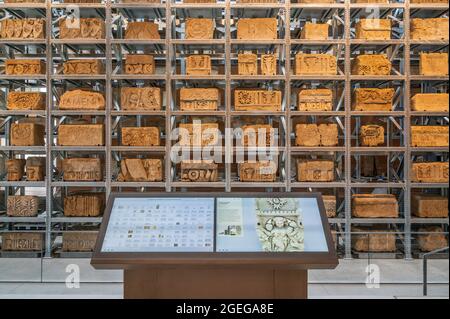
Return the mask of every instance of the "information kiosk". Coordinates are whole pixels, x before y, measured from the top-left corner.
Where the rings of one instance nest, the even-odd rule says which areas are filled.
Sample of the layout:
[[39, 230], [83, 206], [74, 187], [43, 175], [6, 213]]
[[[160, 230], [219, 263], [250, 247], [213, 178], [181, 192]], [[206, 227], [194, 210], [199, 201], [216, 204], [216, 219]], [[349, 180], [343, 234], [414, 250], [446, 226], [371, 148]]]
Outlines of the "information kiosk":
[[112, 193], [108, 201], [99, 235], [91, 262], [94, 267], [100, 269], [124, 269], [124, 298], [307, 298], [307, 270], [315, 268], [335, 268], [338, 263], [321, 195], [317, 193], [128, 193], [124, 194]]

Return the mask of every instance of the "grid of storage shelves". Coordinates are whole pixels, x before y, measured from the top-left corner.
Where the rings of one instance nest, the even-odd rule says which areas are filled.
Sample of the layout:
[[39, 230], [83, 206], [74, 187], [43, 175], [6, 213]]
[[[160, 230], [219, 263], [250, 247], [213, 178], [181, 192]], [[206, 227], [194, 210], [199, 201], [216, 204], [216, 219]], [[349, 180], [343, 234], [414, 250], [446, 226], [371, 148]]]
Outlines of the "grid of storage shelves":
[[[367, 234], [379, 226], [396, 233], [398, 250], [391, 257], [411, 258], [417, 251], [417, 237], [426, 225], [438, 225], [448, 232], [448, 218], [417, 218], [412, 215], [412, 196], [419, 190], [448, 197], [448, 184], [411, 183], [410, 172], [412, 162], [422, 160], [448, 161], [448, 147], [410, 147], [410, 127], [417, 124], [448, 125], [448, 112], [411, 112], [410, 100], [413, 93], [448, 92], [448, 77], [426, 77], [418, 75], [418, 54], [423, 51], [448, 52], [448, 41], [428, 42], [412, 41], [409, 37], [411, 17], [448, 17], [448, 4], [419, 4], [392, 0], [388, 3], [367, 4], [341, 0], [332, 3], [297, 3], [293, 1], [279, 1], [275, 3], [241, 3], [233, 1], [218, 1], [214, 3], [185, 3], [173, 0], [154, 3], [108, 0], [97, 3], [65, 3], [54, 0], [41, 3], [0, 3], [0, 18], [45, 17], [46, 34], [43, 40], [0, 40], [1, 59], [35, 57], [46, 61], [46, 74], [41, 76], [11, 76], [1, 73], [1, 159], [41, 156], [46, 157], [46, 177], [44, 181], [8, 181], [2, 169], [0, 187], [4, 192], [0, 217], [1, 232], [34, 231], [45, 233], [45, 256], [58, 256], [62, 234], [66, 232], [97, 229], [102, 217], [65, 217], [63, 210], [64, 197], [74, 191], [102, 192], [107, 196], [112, 191], [165, 191], [169, 192], [202, 191], [316, 191], [336, 196], [336, 216], [328, 219], [337, 235], [337, 245], [342, 257], [358, 256], [352, 250], [352, 238], [357, 228], [367, 226]], [[275, 182], [240, 182], [237, 163], [224, 160], [235, 158], [237, 154], [252, 156], [252, 150], [241, 150], [229, 136], [222, 136], [223, 164], [218, 165], [218, 182], [185, 182], [180, 180], [179, 166], [171, 162], [172, 142], [169, 135], [181, 123], [189, 123], [194, 119], [217, 122], [222, 133], [228, 128], [238, 128], [250, 120], [270, 124], [279, 130], [275, 156], [279, 168]], [[398, 218], [352, 218], [352, 194], [373, 193], [394, 194], [398, 200], [400, 214]], [[105, 141], [103, 146], [75, 147], [57, 145], [58, 125], [80, 121], [92, 123], [104, 123]], [[83, 17], [96, 17], [105, 21], [105, 38], [90, 40], [68, 40], [59, 38], [58, 21], [75, 10]], [[239, 87], [282, 90], [282, 111], [236, 111], [234, 105], [234, 90]], [[164, 180], [156, 182], [123, 182], [118, 179], [120, 160], [129, 157], [162, 159]], [[71, 156], [100, 158], [103, 164], [103, 180], [94, 182], [69, 182], [62, 179], [60, 160]], [[338, 128], [338, 145], [331, 147], [305, 147], [295, 145], [295, 127], [296, 123], [335, 123]], [[395, 88], [393, 111], [373, 112], [352, 110], [352, 92], [359, 87]], [[162, 109], [155, 111], [125, 111], [120, 106], [120, 87], [160, 87], [162, 94]], [[184, 87], [217, 87], [221, 94], [219, 108], [215, 111], [182, 111], [179, 107], [179, 89]], [[106, 110], [88, 111], [59, 110], [59, 97], [67, 90], [87, 87], [105, 93]], [[332, 76], [301, 76], [294, 73], [296, 53], [329, 53], [337, 58], [338, 73]], [[278, 18], [278, 36], [277, 40], [237, 40], [236, 23], [239, 18]], [[12, 122], [30, 119], [42, 122], [46, 129], [46, 146], [10, 146], [9, 132]], [[335, 179], [331, 182], [298, 182], [296, 176], [297, 159], [329, 158], [335, 165]], [[247, 51], [260, 54], [275, 53], [278, 59], [276, 75], [239, 75], [237, 71], [237, 54]], [[351, 74], [351, 64], [357, 54], [368, 53], [386, 53], [394, 67], [390, 76], [360, 76]], [[391, 18], [393, 29], [391, 40], [375, 41], [355, 39], [355, 23], [362, 17]], [[151, 122], [160, 128], [161, 146], [143, 147], [121, 146], [121, 127], [144, 126]], [[299, 111], [297, 107], [298, 91], [305, 88], [330, 88], [334, 97], [332, 111]], [[6, 94], [14, 90], [46, 92], [46, 110], [20, 111], [6, 109]], [[5, 215], [7, 197], [16, 194], [38, 194], [41, 202], [38, 217], [9, 217]], [[124, 56], [135, 53], [153, 54], [157, 71], [151, 75], [129, 75], [123, 71]], [[105, 72], [99, 75], [62, 75], [62, 62], [75, 58], [102, 60]], [[185, 40], [185, 18], [214, 18], [214, 40]], [[158, 23], [159, 40], [130, 40], [123, 37], [126, 22], [143, 20]], [[361, 126], [369, 123], [382, 125], [386, 131], [384, 144], [374, 147], [361, 146], [359, 135]], [[211, 56], [212, 71], [211, 75], [186, 75], [185, 58], [191, 54], [207, 54]], [[330, 24], [330, 31], [328, 40], [306, 40], [299, 37], [305, 22]]]

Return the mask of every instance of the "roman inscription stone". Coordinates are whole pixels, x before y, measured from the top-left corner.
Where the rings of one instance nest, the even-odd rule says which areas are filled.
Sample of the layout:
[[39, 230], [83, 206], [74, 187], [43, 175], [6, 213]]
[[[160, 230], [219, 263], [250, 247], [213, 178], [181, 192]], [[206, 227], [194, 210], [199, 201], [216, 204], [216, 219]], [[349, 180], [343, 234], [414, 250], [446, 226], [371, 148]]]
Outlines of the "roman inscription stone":
[[189, 75], [210, 75], [211, 73], [211, 57], [208, 55], [191, 55], [186, 58], [186, 74]]
[[269, 124], [258, 124], [254, 125], [246, 125], [242, 126], [242, 130], [241, 145], [247, 147], [270, 146], [274, 146], [275, 136], [275, 132], [273, 127]]
[[78, 193], [76, 194], [71, 194], [64, 197], [64, 216], [69, 217], [97, 217], [103, 214], [104, 199], [104, 194], [100, 193]]
[[328, 40], [329, 24], [325, 23], [316, 23], [306, 22], [301, 31], [300, 37], [301, 39], [312, 40]]
[[240, 18], [237, 23], [237, 39], [242, 40], [273, 40], [277, 39], [277, 18]]
[[64, 232], [62, 236], [62, 250], [69, 252], [90, 252], [94, 250], [95, 245], [98, 234], [97, 231], [72, 231], [68, 232]]
[[121, 90], [121, 106], [122, 110], [132, 111], [143, 110], [162, 110], [162, 102], [161, 89], [156, 87], [145, 87], [141, 88], [131, 87], [122, 87]]
[[124, 127], [121, 129], [122, 139], [122, 145], [127, 146], [160, 146], [160, 132], [158, 127]]
[[391, 39], [391, 19], [360, 19], [356, 24], [356, 39], [375, 40], [387, 40]]
[[25, 167], [26, 161], [25, 159], [17, 159], [13, 158], [6, 161], [7, 180], [10, 181], [20, 181], [24, 175], [25, 171]]
[[104, 96], [102, 93], [94, 91], [77, 89], [75, 90], [67, 91], [60, 96], [59, 107], [60, 110], [104, 110], [106, 105]]
[[243, 54], [238, 54], [238, 74], [241, 75], [257, 75], [257, 56], [256, 54], [248, 53], [241, 53]]
[[120, 163], [120, 172], [118, 176], [118, 181], [131, 182], [144, 182], [142, 181], [153, 182], [162, 181], [163, 177], [163, 167], [161, 159], [136, 159], [122, 159]]
[[246, 89], [235, 89], [234, 94], [235, 109], [238, 111], [254, 110], [279, 111], [281, 110], [281, 91], [275, 90]]
[[180, 136], [179, 145], [184, 146], [200, 146], [217, 145], [219, 138], [219, 127], [218, 123], [179, 123], [179, 130]]
[[298, 53], [295, 57], [295, 75], [337, 75], [337, 61], [336, 57], [330, 54], [312, 54]]
[[412, 164], [411, 175], [411, 181], [421, 183], [419, 182], [428, 183], [449, 183], [449, 162], [417, 162]]
[[43, 249], [44, 233], [22, 232], [10, 232], [8, 233], [4, 233], [0, 236], [2, 236], [2, 251], [42, 251]]
[[25, 171], [26, 169], [26, 180], [29, 181], [43, 181], [45, 180], [46, 172], [45, 161], [46, 163], [46, 157], [28, 157], [26, 160]]
[[99, 18], [64, 18], [59, 21], [60, 35], [60, 39], [105, 39], [105, 23], [103, 19]]
[[362, 146], [378, 146], [384, 144], [384, 127], [379, 125], [362, 125], [360, 129], [360, 142]]
[[416, 147], [449, 147], [449, 126], [423, 126], [411, 125], [411, 146]]
[[103, 65], [101, 61], [97, 59], [81, 59], [79, 60], [75, 59], [73, 60], [69, 60], [63, 63], [63, 74], [68, 75], [83, 75], [100, 74], [104, 73], [104, 69]]
[[37, 196], [23, 195], [10, 195], [7, 199], [7, 216], [16, 217], [32, 217], [37, 216], [38, 212], [39, 204], [39, 200]]
[[445, 112], [449, 111], [449, 93], [417, 93], [412, 97], [411, 102], [411, 109], [414, 111]]
[[7, 110], [45, 110], [46, 104], [45, 97], [46, 97], [45, 93], [39, 92], [31, 92], [9, 91], [7, 97]]
[[428, 18], [424, 19], [418, 18], [413, 18], [410, 23], [411, 23], [410, 27], [411, 29], [410, 34], [411, 40], [421, 40], [436, 41], [449, 40], [449, 18]]
[[297, 161], [297, 180], [300, 182], [330, 182], [334, 180], [334, 162], [327, 160], [305, 160], [301, 159]]
[[42, 60], [36, 59], [6, 59], [5, 66], [5, 75], [17, 75], [19, 76], [24, 75], [36, 75], [45, 74], [45, 64]]
[[258, 161], [256, 162], [247, 162], [239, 163], [239, 178], [241, 182], [274, 182], [276, 179], [277, 171], [277, 167], [276, 162], [270, 161]]
[[353, 93], [352, 105], [352, 109], [356, 111], [391, 111], [392, 109], [394, 93], [395, 93], [393, 88], [356, 88]]
[[352, 216], [358, 218], [397, 218], [399, 214], [397, 198], [395, 196], [390, 194], [353, 194], [352, 197]]
[[45, 38], [45, 19], [39, 18], [33, 18], [13, 19], [7, 18], [0, 21], [0, 39], [17, 40], [28, 39], [32, 40]]
[[358, 55], [355, 59], [352, 64], [352, 73], [356, 75], [373, 75], [377, 76], [384, 75], [391, 75], [391, 63], [386, 55], [380, 54], [365, 54], [363, 55]]
[[45, 127], [46, 126], [34, 123], [12, 123], [10, 131], [10, 144], [13, 146], [44, 146]]
[[182, 161], [180, 167], [181, 165], [181, 182], [216, 182], [218, 179], [218, 165], [212, 161], [196, 161], [192, 160], [190, 161]]
[[309, 146], [313, 147], [324, 146], [336, 146], [338, 143], [338, 129], [337, 124], [297, 124], [295, 127], [296, 137], [295, 141], [297, 146]]
[[213, 39], [214, 35], [214, 23], [213, 19], [199, 18], [187, 18], [185, 25], [185, 39], [194, 40], [198, 40]]
[[64, 181], [99, 181], [103, 180], [103, 172], [100, 158], [67, 158], [62, 160], [62, 164], [63, 178]]
[[298, 111], [331, 111], [333, 102], [333, 93], [331, 89], [304, 89], [299, 91], [298, 98]]
[[61, 124], [58, 128], [58, 145], [63, 146], [100, 146], [105, 145], [105, 141], [104, 124]]
[[145, 40], [160, 39], [160, 35], [158, 31], [158, 24], [151, 22], [146, 21], [142, 22], [128, 22], [126, 27], [125, 34], [125, 39], [134, 40]]
[[124, 66], [125, 74], [155, 74], [155, 64], [154, 57], [151, 55], [138, 54], [134, 55], [128, 54], [126, 57]]
[[421, 52], [419, 55], [419, 74], [426, 76], [448, 76], [449, 74], [448, 69], [449, 71], [448, 64], [448, 53], [429, 53]]
[[183, 111], [208, 110], [217, 110], [220, 101], [219, 96], [219, 90], [216, 88], [181, 88], [179, 92], [180, 92], [180, 109]]

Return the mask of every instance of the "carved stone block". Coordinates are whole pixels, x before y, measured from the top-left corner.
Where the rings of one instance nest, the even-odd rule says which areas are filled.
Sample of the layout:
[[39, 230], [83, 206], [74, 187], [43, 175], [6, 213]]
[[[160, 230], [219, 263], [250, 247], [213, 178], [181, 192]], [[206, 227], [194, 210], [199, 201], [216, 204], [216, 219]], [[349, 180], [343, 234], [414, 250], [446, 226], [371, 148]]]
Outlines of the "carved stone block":
[[391, 194], [353, 194], [352, 197], [352, 216], [358, 218], [397, 218], [399, 214], [397, 198]]
[[18, 181], [22, 180], [22, 178], [25, 172], [25, 168], [26, 160], [24, 159], [10, 159], [6, 161], [7, 179], [9, 181]]
[[121, 106], [122, 110], [128, 110], [132, 111], [139, 110], [162, 110], [162, 102], [161, 89], [156, 87], [145, 87], [141, 88], [131, 87], [122, 87], [121, 90]]
[[[417, 240], [419, 249], [424, 252], [428, 252], [442, 248], [447, 247], [448, 245], [448, 240], [443, 227], [437, 226], [427, 226], [419, 228], [419, 234], [417, 234]], [[423, 233], [428, 232], [430, 233]]]
[[267, 75], [271, 76], [277, 74], [277, 58], [276, 54], [262, 54], [260, 58], [260, 61], [261, 75]]
[[422, 218], [444, 218], [448, 217], [449, 212], [448, 203], [448, 197], [440, 196], [436, 195], [420, 194], [414, 194], [412, 197], [412, 212], [414, 216]]
[[122, 135], [122, 145], [127, 146], [160, 146], [160, 132], [158, 127], [123, 127], [121, 131]]
[[273, 182], [276, 180], [277, 172], [277, 166], [276, 162], [272, 161], [267, 161], [263, 161], [251, 162], [247, 162], [239, 163], [239, 178], [241, 182]]
[[4, 0], [4, 3], [45, 3], [45, 0]]
[[304, 160], [300, 159], [297, 163], [297, 180], [300, 182], [330, 182], [334, 180], [334, 162], [329, 160]]
[[141, 40], [160, 39], [160, 35], [158, 31], [158, 24], [146, 21], [142, 22], [128, 22], [125, 32], [125, 39], [136, 40]]
[[444, 147], [449, 146], [449, 126], [420, 126], [412, 125], [411, 128], [411, 146], [416, 147]]
[[275, 132], [273, 127], [269, 124], [257, 124], [255, 125], [246, 125], [242, 126], [242, 135], [241, 142], [242, 146], [250, 147], [265, 146], [274, 146], [275, 142]]
[[211, 57], [208, 55], [202, 55], [196, 54], [198, 55], [191, 55], [186, 58], [186, 74], [189, 75], [210, 75], [211, 73]]
[[136, 54], [130, 55], [129, 53], [126, 57], [124, 68], [126, 74], [155, 74], [155, 63], [153, 55]]
[[6, 59], [5, 67], [5, 75], [34, 75], [45, 74], [45, 64], [42, 60], [36, 59]]
[[103, 172], [100, 158], [67, 158], [62, 160], [62, 164], [63, 178], [64, 181], [99, 181], [103, 180]]
[[252, 110], [281, 111], [281, 91], [275, 90], [246, 89], [235, 89], [234, 94], [235, 106], [235, 110], [239, 111]]
[[213, 19], [199, 18], [187, 18], [185, 25], [185, 39], [191, 39], [195, 40], [200, 39], [213, 39], [214, 35], [214, 23]]
[[61, 124], [58, 128], [58, 145], [65, 146], [101, 146], [105, 144], [105, 132], [104, 124]]
[[237, 39], [244, 40], [273, 40], [277, 39], [277, 18], [240, 18], [237, 23]]
[[[161, 0], [123, 0], [120, 2], [125, 3], [161, 3]], [[186, 0], [183, 2], [187, 3]]]
[[354, 3], [382, 3], [384, 4], [389, 3], [389, 0], [354, 0]]
[[276, 3], [279, 1], [277, 0], [238, 0], [239, 3], [249, 3], [249, 4], [253, 3], [257, 4], [258, 3]]
[[394, 232], [387, 229], [375, 229], [372, 227], [352, 227], [352, 232], [360, 232], [363, 234], [352, 234], [352, 249], [357, 252], [396, 252], [396, 236]]
[[153, 182], [162, 181], [163, 177], [163, 165], [161, 159], [141, 159], [137, 158], [135, 159], [122, 159], [120, 163], [120, 172], [118, 176], [118, 181], [133, 182], [143, 182], [141, 181]]
[[7, 215], [14, 217], [32, 217], [37, 216], [38, 212], [39, 204], [39, 200], [37, 196], [24, 195], [20, 195], [14, 196], [12, 195], [7, 197]]
[[436, 183], [449, 183], [449, 162], [417, 162], [412, 164], [411, 177], [411, 182]]
[[360, 140], [361, 146], [378, 146], [384, 144], [384, 127], [379, 125], [362, 125], [360, 129]]
[[105, 98], [103, 94], [95, 91], [85, 90], [76, 89], [76, 90], [67, 91], [64, 93], [62, 95], [59, 102], [59, 110], [105, 110]]
[[11, 126], [10, 144], [14, 146], [44, 146], [45, 127], [46, 126], [34, 123], [13, 123]]
[[83, 252], [89, 252], [94, 250], [95, 245], [98, 234], [98, 231], [81, 231], [77, 232], [73, 231], [74, 232], [64, 232], [62, 236], [62, 251]]
[[81, 193], [79, 194], [74, 194], [64, 197], [64, 216], [69, 217], [97, 217], [103, 214], [104, 194], [98, 193]]
[[180, 108], [182, 111], [189, 110], [217, 110], [219, 103], [219, 90], [216, 88], [180, 88]]
[[45, 39], [45, 19], [39, 18], [34, 18], [12, 19], [8, 18], [0, 21], [0, 39], [16, 40], [19, 39]]
[[355, 59], [352, 64], [352, 73], [356, 75], [391, 75], [391, 63], [386, 55], [380, 54], [368, 54], [366, 55], [358, 55]]
[[425, 19], [417, 18], [413, 18], [410, 23], [411, 23], [410, 27], [411, 29], [410, 34], [411, 40], [429, 40], [433, 41], [445, 40], [449, 40], [449, 18], [429, 18]]
[[77, 19], [73, 18], [64, 18], [59, 21], [60, 35], [60, 39], [105, 39], [105, 23], [103, 19], [99, 18], [81, 18]]
[[352, 109], [356, 111], [392, 111], [393, 99], [395, 92], [393, 88], [356, 88], [353, 94]]
[[73, 59], [75, 60], [70, 60], [63, 63], [63, 74], [68, 75], [81, 75], [100, 74], [104, 73], [104, 69], [103, 65], [101, 61], [97, 59], [85, 59], [79, 60]]
[[333, 102], [333, 93], [331, 89], [304, 89], [299, 91], [298, 98], [298, 111], [331, 111]]
[[46, 174], [46, 167], [45, 165], [46, 161], [46, 157], [28, 157], [26, 160], [26, 167], [25, 165], [26, 173], [26, 177], [27, 181], [44, 181]]
[[179, 145], [184, 146], [200, 146], [217, 145], [219, 138], [219, 127], [218, 123], [180, 123], [179, 126], [180, 132], [179, 130], [180, 136]]
[[312, 40], [328, 40], [329, 24], [325, 23], [316, 23], [306, 22], [301, 31], [300, 37], [301, 39]]
[[448, 76], [449, 74], [448, 69], [449, 71], [448, 64], [448, 53], [429, 53], [421, 52], [419, 56], [419, 74], [427, 76]]
[[10, 232], [8, 233], [4, 233], [0, 236], [2, 236], [2, 251], [42, 251], [43, 249], [44, 233], [20, 232]]
[[324, 204], [327, 217], [330, 218], [336, 217], [336, 196], [332, 195], [322, 195], [322, 197]]
[[24, 92], [12, 91], [8, 92], [7, 99], [7, 109], [12, 110], [45, 110], [46, 104], [45, 97], [46, 97], [45, 93], [39, 92]]
[[181, 161], [181, 181], [186, 182], [216, 182], [218, 179], [218, 165], [212, 161], [190, 161]]
[[336, 57], [330, 54], [312, 54], [298, 53], [295, 57], [295, 75], [337, 75], [337, 61]]
[[256, 54], [248, 53], [241, 53], [243, 54], [238, 54], [238, 74], [241, 75], [257, 75], [257, 56]]
[[310, 4], [323, 3], [334, 3], [337, 1], [335, 0], [298, 0], [298, 3]]
[[360, 166], [361, 176], [368, 177], [386, 176], [387, 174], [386, 156], [361, 156]]
[[442, 3], [447, 3], [450, 1], [446, 0], [410, 0], [410, 3], [416, 4], [427, 3], [439, 3], [444, 4]]
[[295, 128], [296, 138], [296, 146], [309, 146], [313, 147], [322, 146], [336, 146], [338, 143], [338, 129], [337, 124], [297, 124]]
[[183, 3], [216, 3], [217, 0], [183, 0]]
[[411, 100], [411, 109], [414, 111], [419, 111], [440, 112], [449, 112], [449, 93], [418, 93], [413, 96]]
[[360, 19], [356, 24], [356, 39], [377, 40], [387, 40], [391, 39], [391, 19]]

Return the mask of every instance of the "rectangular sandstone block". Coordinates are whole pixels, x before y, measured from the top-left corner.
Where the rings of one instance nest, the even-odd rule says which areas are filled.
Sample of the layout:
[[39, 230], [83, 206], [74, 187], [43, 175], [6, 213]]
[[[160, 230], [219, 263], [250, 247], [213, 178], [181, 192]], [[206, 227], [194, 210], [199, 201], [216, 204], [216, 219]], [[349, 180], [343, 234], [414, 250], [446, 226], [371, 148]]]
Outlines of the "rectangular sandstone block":
[[123, 87], [120, 94], [121, 100], [121, 109], [130, 111], [145, 110], [162, 110], [162, 100], [161, 89], [157, 87], [144, 87], [140, 88], [134, 87]]
[[417, 4], [434, 3], [439, 4], [437, 3], [444, 4], [450, 2], [447, 0], [410, 0], [410, 3]]
[[412, 182], [437, 183], [448, 183], [449, 179], [448, 175], [449, 167], [449, 162], [417, 162], [412, 164], [411, 177]]
[[98, 234], [97, 231], [72, 231], [68, 232], [64, 232], [62, 236], [62, 251], [85, 252], [89, 252], [94, 250], [95, 245]]
[[391, 19], [360, 19], [356, 24], [356, 39], [375, 40], [387, 40], [391, 39]]
[[449, 93], [417, 93], [412, 97], [411, 102], [411, 109], [414, 111], [419, 111], [440, 112], [449, 112]]
[[329, 160], [305, 160], [301, 159], [297, 161], [297, 180], [300, 182], [330, 182], [334, 180], [334, 162]]
[[11, 125], [10, 140], [10, 144], [14, 146], [44, 146], [45, 127], [44, 125], [33, 123], [14, 123]]
[[132, 21], [134, 22], [128, 22], [126, 27], [125, 34], [125, 39], [136, 40], [143, 40], [160, 39], [160, 35], [158, 31], [158, 24], [151, 22], [146, 21], [140, 22]]
[[[217, 0], [183, 0], [183, 3], [216, 3]], [[157, 0], [159, 1], [161, 0]]]
[[379, 125], [362, 125], [360, 129], [360, 140], [361, 146], [378, 146], [384, 144], [384, 127]]
[[449, 76], [448, 67], [448, 53], [429, 53], [421, 52], [419, 55], [419, 74], [427, 76]]
[[44, 233], [20, 232], [10, 232], [8, 233], [4, 233], [0, 236], [2, 236], [2, 251], [42, 251], [43, 249]]
[[419, 228], [417, 236], [417, 241], [419, 249], [424, 252], [428, 252], [442, 248], [448, 247], [448, 239], [446, 235], [443, 227], [437, 226], [427, 226]]
[[312, 40], [328, 40], [329, 24], [325, 23], [316, 23], [306, 22], [301, 31], [300, 37], [301, 39]]
[[86, 18], [72, 19], [64, 18], [59, 21], [59, 26], [60, 30], [59, 39], [105, 39], [105, 23], [103, 19], [99, 18]]
[[240, 18], [237, 22], [237, 39], [242, 40], [272, 40], [277, 39], [277, 18]]
[[252, 53], [240, 53], [242, 54], [238, 54], [238, 74], [241, 75], [257, 75], [257, 55]]
[[205, 18], [187, 18], [185, 25], [185, 39], [199, 40], [202, 39], [213, 39], [214, 35], [214, 20]]
[[295, 129], [296, 137], [295, 142], [297, 146], [309, 146], [313, 147], [322, 146], [336, 146], [338, 143], [338, 129], [337, 124], [296, 124]]
[[155, 63], [153, 55], [139, 54], [128, 54], [125, 59], [124, 68], [125, 74], [155, 74]]
[[32, 217], [37, 216], [38, 212], [39, 204], [39, 199], [37, 196], [23, 195], [12, 195], [7, 197], [7, 215], [13, 217]]
[[395, 196], [390, 194], [353, 194], [352, 197], [352, 216], [358, 218], [397, 218], [399, 214], [398, 208], [398, 204], [397, 200]]
[[433, 41], [449, 40], [449, 18], [428, 18], [424, 19], [418, 18], [412, 18], [410, 24], [410, 34], [411, 40], [426, 40]]
[[330, 54], [312, 54], [298, 53], [295, 57], [295, 75], [337, 75], [337, 61], [336, 57]]
[[357, 252], [396, 252], [396, 236], [394, 232], [388, 229], [375, 229], [367, 227], [366, 228], [360, 227], [353, 227], [352, 231], [356, 233], [360, 232], [365, 234], [352, 234], [352, 249]]
[[220, 101], [219, 94], [219, 90], [216, 88], [181, 88], [179, 92], [180, 92], [180, 108], [182, 111], [191, 110], [217, 110]]
[[395, 94], [394, 88], [356, 88], [353, 93], [352, 106], [352, 110], [359, 111], [392, 111], [394, 92]]
[[235, 110], [240, 111], [252, 110], [271, 111], [281, 111], [281, 101], [282, 103], [281, 91], [275, 90], [246, 89], [234, 89], [234, 102]]
[[127, 146], [160, 146], [160, 132], [158, 127], [124, 127], [121, 129], [122, 139], [122, 145]]
[[118, 181], [133, 182], [137, 182], [144, 181], [153, 182], [162, 181], [163, 177], [163, 165], [161, 159], [141, 159], [137, 158], [135, 159], [122, 159], [120, 163], [120, 172], [118, 176]]
[[358, 55], [354, 60], [352, 64], [352, 74], [357, 75], [391, 75], [391, 63], [385, 54], [365, 54], [363, 55]]
[[301, 3], [308, 4], [325, 3], [334, 3], [337, 1], [335, 0], [299, 0], [296, 2]]
[[105, 110], [105, 98], [103, 94], [95, 91], [77, 89], [64, 92], [60, 98], [59, 105], [59, 110]]
[[45, 74], [45, 65], [44, 61], [37, 59], [6, 59], [5, 66], [5, 75], [17, 75], [19, 76], [24, 75], [34, 75]]
[[449, 126], [422, 126], [412, 125], [411, 128], [411, 146], [416, 147], [442, 147], [449, 146]]
[[238, 167], [239, 171], [239, 178], [241, 182], [275, 182], [277, 175], [277, 163], [273, 161], [267, 161], [263, 161], [251, 162], [247, 162], [239, 163]]
[[444, 218], [448, 217], [449, 212], [448, 203], [448, 197], [441, 196], [429, 194], [412, 194], [412, 212], [414, 216], [422, 218]]
[[389, 0], [354, 0], [354, 3], [362, 3], [360, 4], [368, 3], [366, 4], [371, 3], [380, 3], [384, 4], [389, 3]]
[[24, 159], [18, 159], [14, 158], [6, 161], [6, 165], [7, 179], [9, 181], [18, 181], [22, 180], [22, 178], [25, 172], [25, 168], [26, 160]]
[[45, 38], [45, 19], [39, 18], [33, 18], [13, 19], [7, 18], [0, 21], [0, 39], [16, 40], [29, 39], [33, 40]]
[[[255, 4], [262, 3], [276, 3], [279, 1], [277, 0], [239, 0], [236, 2], [241, 3]], [[215, 0], [214, 2], [216, 2]]]
[[105, 145], [105, 129], [104, 124], [61, 124], [58, 128], [58, 145], [63, 146], [100, 146]]
[[64, 181], [99, 181], [103, 180], [103, 172], [100, 158], [67, 158], [62, 160], [62, 164], [63, 178]]
[[332, 195], [322, 195], [322, 197], [324, 204], [327, 217], [330, 218], [336, 217], [336, 196]]
[[104, 194], [100, 193], [78, 193], [76, 194], [72, 194], [64, 197], [64, 216], [69, 217], [97, 217], [103, 214], [104, 199]]
[[210, 75], [211, 73], [211, 57], [208, 55], [203, 55], [198, 54], [194, 55], [191, 55], [186, 58], [186, 74], [189, 75]]
[[45, 165], [46, 161], [46, 157], [35, 157], [31, 156], [26, 159], [26, 163], [25, 167], [26, 171], [26, 180], [29, 181], [43, 181], [45, 180], [46, 172], [46, 167]]
[[219, 138], [219, 123], [179, 123], [179, 132], [180, 136], [179, 145], [184, 146], [200, 146], [217, 145]]
[[78, 60], [74, 58], [73, 60], [69, 60], [63, 63], [63, 74], [68, 75], [81, 75], [100, 74], [104, 73], [104, 68], [101, 60], [95, 59], [82, 59]]
[[45, 101], [46, 94], [41, 92], [29, 92], [9, 91], [7, 97], [7, 110], [45, 110], [46, 106], [46, 99]]
[[268, 75], [272, 76], [277, 74], [277, 55], [275, 54], [261, 54], [260, 59], [260, 63], [261, 75]]
[[331, 111], [333, 103], [333, 93], [331, 89], [303, 89], [299, 91], [298, 98], [298, 111]]
[[196, 161], [192, 160], [190, 161], [182, 161], [180, 167], [181, 165], [181, 182], [216, 182], [218, 179], [218, 165], [212, 161]]
[[[4, 3], [45, 3], [45, 0], [4, 0]], [[66, 2], [69, 0], [65, 0]]]
[[275, 146], [275, 132], [273, 127], [269, 124], [257, 124], [255, 125], [246, 125], [242, 126], [242, 130], [241, 145], [246, 147], [269, 146]]

